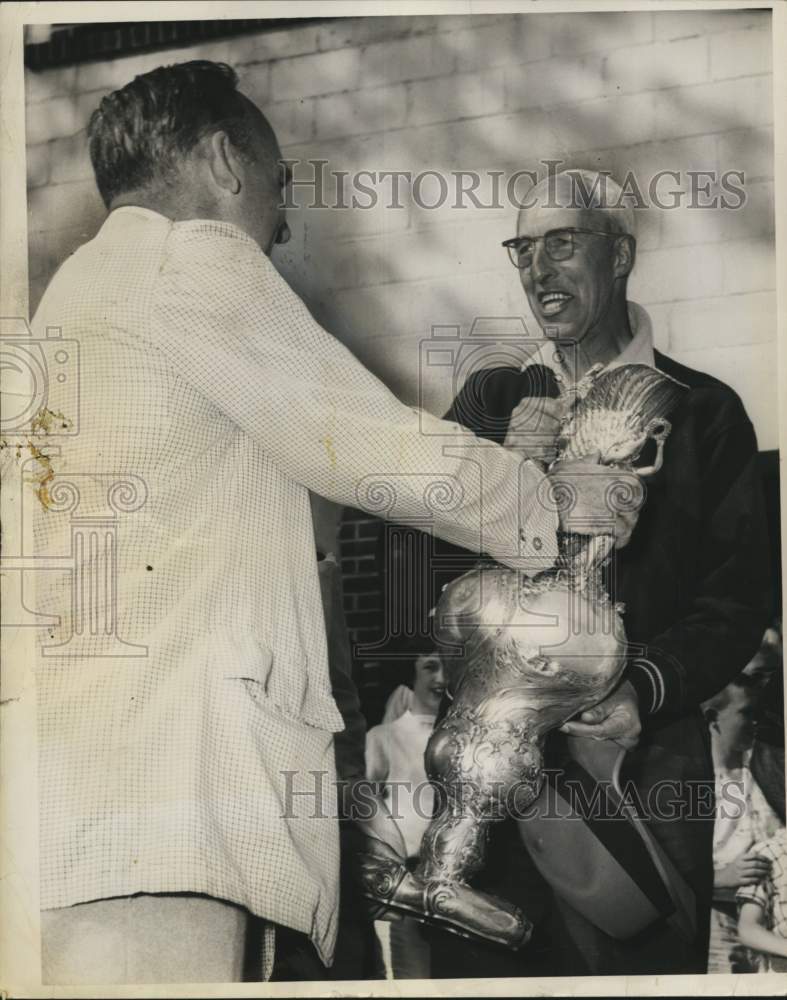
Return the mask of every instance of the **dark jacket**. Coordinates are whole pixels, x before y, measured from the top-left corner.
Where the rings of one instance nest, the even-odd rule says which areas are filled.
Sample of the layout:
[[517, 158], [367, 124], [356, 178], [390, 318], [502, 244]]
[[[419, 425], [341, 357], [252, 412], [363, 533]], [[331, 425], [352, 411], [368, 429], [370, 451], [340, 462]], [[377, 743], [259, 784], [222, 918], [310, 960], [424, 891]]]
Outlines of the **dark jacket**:
[[[631, 650], [627, 673], [638, 693], [644, 729], [638, 748], [627, 755], [623, 780], [633, 782], [648, 815], [656, 802], [675, 819], [648, 819], [651, 830], [695, 890], [700, 909], [700, 934], [686, 947], [657, 930], [640, 941], [620, 945], [589, 926], [578, 926], [575, 913], [553, 912], [549, 937], [560, 942], [560, 954], [544, 957], [551, 974], [703, 972], [712, 885], [713, 773], [706, 729], [698, 707], [741, 671], [758, 647], [769, 618], [770, 600], [768, 542], [754, 430], [737, 395], [720, 381], [679, 364], [656, 351], [656, 366], [691, 390], [670, 418], [672, 426], [660, 472], [648, 479], [646, 500], [630, 543], [616, 554], [607, 581], [611, 597], [625, 604], [624, 623]], [[527, 369], [495, 368], [473, 373], [445, 416], [498, 443], [503, 443], [512, 411], [524, 397], [557, 396], [557, 385], [548, 369], [535, 365]], [[509, 822], [492, 831], [488, 865], [480, 885], [508, 896], [529, 910], [538, 879], [533, 877]], [[428, 574], [429, 601], [434, 605], [445, 582], [474, 565], [475, 557], [436, 541]], [[454, 971], [459, 953], [444, 940]], [[638, 464], [649, 465], [654, 454], [645, 449]], [[486, 964], [482, 948], [472, 960]], [[521, 974], [526, 974], [527, 958], [523, 952]]]
[[[680, 715], [691, 711], [726, 685], [744, 667], [758, 647], [769, 618], [771, 600], [768, 541], [754, 430], [738, 396], [717, 379], [679, 364], [656, 351], [656, 367], [691, 389], [672, 418], [662, 470], [647, 480], [647, 497], [630, 544], [618, 552], [608, 581], [613, 598], [625, 604], [624, 626], [634, 655], [640, 653], [657, 667], [664, 684], [664, 698], [644, 671], [629, 670], [645, 713], [658, 705], [658, 714]], [[446, 415], [482, 437], [503, 443], [512, 411], [522, 398], [557, 394], [556, 383], [547, 369], [534, 365], [524, 371], [510, 368], [486, 369], [472, 374]], [[647, 466], [653, 455], [645, 450], [638, 463]], [[451, 569], [439, 578], [439, 584], [456, 573]], [[448, 547], [438, 545], [435, 553], [447, 555]], [[474, 561], [465, 557], [461, 569]]]

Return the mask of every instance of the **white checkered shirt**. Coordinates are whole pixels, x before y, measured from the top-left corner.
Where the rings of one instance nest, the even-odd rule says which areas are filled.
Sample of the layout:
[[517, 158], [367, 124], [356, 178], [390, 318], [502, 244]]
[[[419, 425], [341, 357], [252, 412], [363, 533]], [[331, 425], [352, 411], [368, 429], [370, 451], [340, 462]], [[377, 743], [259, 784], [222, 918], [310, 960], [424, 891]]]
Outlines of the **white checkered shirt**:
[[[403, 522], [432, 512], [435, 532], [462, 546], [483, 549], [510, 565], [554, 560], [556, 517], [532, 499], [544, 478], [534, 465], [402, 404], [316, 321], [254, 242], [234, 225], [199, 220], [176, 223], [143, 208], [125, 207], [112, 212], [97, 236], [65, 262], [49, 286], [33, 322], [37, 337], [58, 326], [64, 342], [78, 341], [79, 372], [56, 391], [56, 408], [79, 432], [48, 441], [55, 477], [48, 483], [47, 508], [35, 501], [36, 554], [54, 568], [36, 574], [36, 610], [60, 620], [45, 631], [36, 670], [40, 728], [41, 898], [43, 909], [125, 894], [193, 891], [233, 901], [261, 916], [309, 934], [323, 959], [330, 962], [337, 927], [338, 833], [331, 788], [325, 790], [321, 819], [312, 771], [334, 780], [333, 733], [343, 728], [330, 688], [308, 491]], [[289, 781], [306, 794], [286, 801]], [[531, 506], [518, 515], [520, 491]]]
[[[743, 904], [749, 902], [759, 906], [764, 915], [764, 926], [781, 937], [787, 939], [787, 831], [782, 827], [769, 839], [754, 845], [751, 849], [752, 853], [765, 858], [770, 864], [770, 874], [755, 885], [746, 885], [739, 888], [736, 893], [736, 901], [739, 907]], [[787, 961], [782, 957], [758, 952], [750, 949], [756, 965], [762, 971], [776, 971], [784, 973], [787, 969]]]

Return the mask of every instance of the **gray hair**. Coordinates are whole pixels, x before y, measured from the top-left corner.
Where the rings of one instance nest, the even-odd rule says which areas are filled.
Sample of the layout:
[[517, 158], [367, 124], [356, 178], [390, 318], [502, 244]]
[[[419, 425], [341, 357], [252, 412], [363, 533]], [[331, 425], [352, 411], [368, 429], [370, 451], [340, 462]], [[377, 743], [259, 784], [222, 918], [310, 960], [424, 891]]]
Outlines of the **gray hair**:
[[530, 188], [523, 202], [522, 211], [540, 207], [547, 208], [578, 208], [602, 213], [609, 221], [612, 232], [634, 236], [636, 230], [635, 215], [631, 206], [626, 203], [624, 190], [608, 173], [580, 168], [568, 168], [544, 178]]

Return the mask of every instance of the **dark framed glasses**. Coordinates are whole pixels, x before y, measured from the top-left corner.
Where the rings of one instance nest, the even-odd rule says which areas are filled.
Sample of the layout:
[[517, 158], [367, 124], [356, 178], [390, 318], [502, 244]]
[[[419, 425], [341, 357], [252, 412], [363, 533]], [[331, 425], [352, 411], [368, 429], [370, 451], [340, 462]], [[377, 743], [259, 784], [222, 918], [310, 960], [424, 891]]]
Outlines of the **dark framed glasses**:
[[537, 237], [521, 236], [505, 240], [502, 244], [508, 251], [509, 256], [514, 266], [521, 270], [530, 268], [538, 241], [543, 240], [546, 253], [552, 260], [561, 261], [571, 258], [574, 252], [574, 234], [588, 234], [616, 238], [623, 234], [580, 228], [561, 228], [548, 231], [544, 236]]

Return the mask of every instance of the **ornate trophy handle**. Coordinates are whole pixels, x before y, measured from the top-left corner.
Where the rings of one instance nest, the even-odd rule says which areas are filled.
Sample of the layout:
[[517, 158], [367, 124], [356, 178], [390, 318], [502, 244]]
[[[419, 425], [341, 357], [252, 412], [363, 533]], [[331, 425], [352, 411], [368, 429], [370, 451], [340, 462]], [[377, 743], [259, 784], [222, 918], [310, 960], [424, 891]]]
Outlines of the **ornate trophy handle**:
[[661, 469], [663, 462], [663, 455], [665, 443], [671, 431], [671, 425], [669, 421], [665, 419], [655, 419], [650, 421], [646, 428], [647, 436], [656, 442], [657, 448], [657, 452], [653, 464], [645, 468], [639, 468], [635, 470], [640, 477], [643, 478], [653, 475]]

